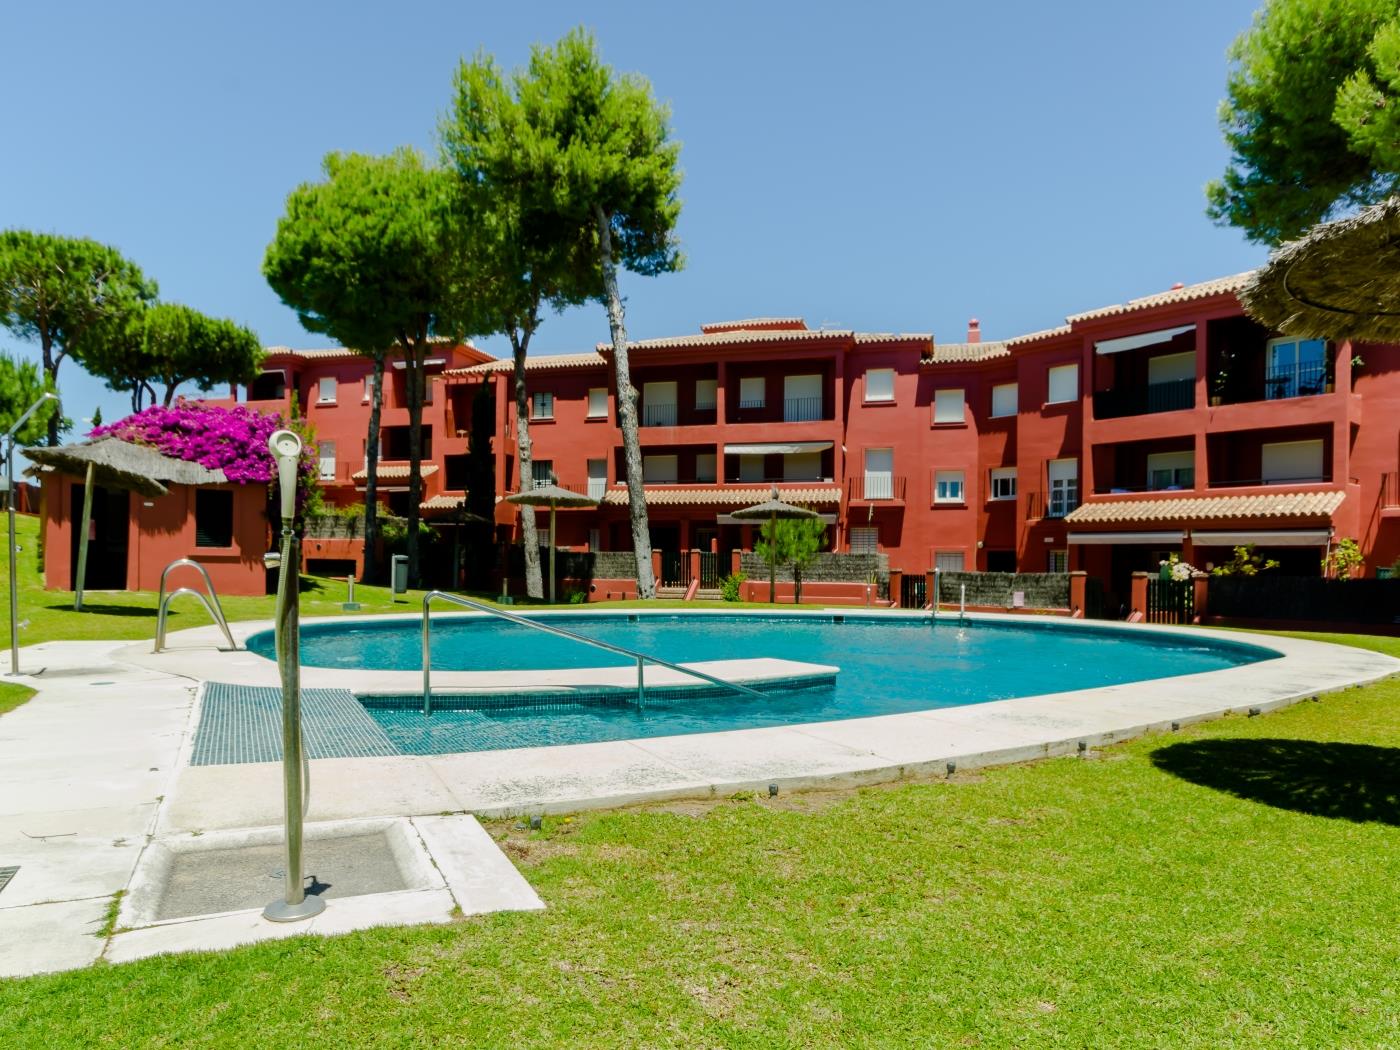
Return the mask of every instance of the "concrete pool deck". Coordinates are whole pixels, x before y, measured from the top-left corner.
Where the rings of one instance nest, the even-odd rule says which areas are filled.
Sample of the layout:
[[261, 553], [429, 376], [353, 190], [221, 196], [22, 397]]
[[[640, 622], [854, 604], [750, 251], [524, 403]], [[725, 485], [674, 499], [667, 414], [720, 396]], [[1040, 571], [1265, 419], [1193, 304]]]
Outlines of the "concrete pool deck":
[[[1147, 630], [1263, 646], [1282, 658], [1192, 675], [913, 713], [758, 729], [590, 744], [444, 755], [315, 760], [311, 764], [312, 796], [308, 819], [315, 822], [464, 813], [486, 816], [572, 811], [652, 800], [720, 796], [748, 789], [854, 786], [923, 775], [1064, 754], [1231, 712], [1267, 711], [1317, 694], [1377, 680], [1400, 671], [1400, 660], [1368, 651], [1278, 636], [1113, 624], [1108, 629]], [[42, 675], [18, 680], [40, 691], [30, 702], [0, 719], [0, 867], [18, 865], [21, 870], [0, 894], [0, 976], [87, 965], [104, 954], [123, 958], [100, 933], [114, 893], [129, 888], [139, 855], [151, 839], [273, 826], [282, 820], [280, 763], [190, 767], [199, 686], [206, 681], [271, 684], [277, 680], [272, 662], [246, 652], [219, 653], [213, 627], [170, 634], [168, 653], [151, 654], [149, 643], [52, 642], [23, 649], [23, 668], [47, 667]], [[357, 692], [370, 689], [365, 673], [306, 670], [304, 685], [315, 686], [321, 673], [358, 675]], [[239, 644], [265, 623], [233, 624]], [[802, 610], [798, 615], [854, 617], [851, 610]], [[979, 614], [968, 619], [1025, 624], [1025, 618]], [[1074, 621], [1077, 628], [1096, 630], [1094, 622]], [[420, 681], [418, 672], [388, 672]]]

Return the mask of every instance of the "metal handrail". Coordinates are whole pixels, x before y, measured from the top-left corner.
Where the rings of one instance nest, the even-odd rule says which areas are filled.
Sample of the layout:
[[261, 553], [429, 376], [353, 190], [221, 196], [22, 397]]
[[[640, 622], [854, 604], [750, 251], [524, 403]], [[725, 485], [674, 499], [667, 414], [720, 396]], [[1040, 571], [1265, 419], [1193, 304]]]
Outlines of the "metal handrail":
[[[231, 651], [238, 648], [225, 617], [215, 589], [207, 570], [195, 560], [186, 557], [173, 561], [165, 567], [160, 578], [157, 626], [153, 652], [158, 654], [164, 650], [168, 607], [171, 601], [180, 596], [191, 595], [198, 598], [217, 625], [221, 628]], [[184, 566], [194, 567], [203, 578], [208, 594], [184, 586], [166, 594], [167, 576], [175, 569]]]
[[424, 594], [422, 624], [423, 714], [431, 715], [431, 633], [430, 602], [439, 598], [461, 606], [492, 615], [516, 624], [559, 636], [634, 659], [637, 665], [637, 701], [639, 709], [645, 704], [644, 665], [648, 661], [659, 666], [764, 700], [764, 694], [747, 686], [725, 680], [695, 669], [684, 667], [658, 658], [565, 630], [538, 620], [530, 619], [453, 593], [434, 590]]

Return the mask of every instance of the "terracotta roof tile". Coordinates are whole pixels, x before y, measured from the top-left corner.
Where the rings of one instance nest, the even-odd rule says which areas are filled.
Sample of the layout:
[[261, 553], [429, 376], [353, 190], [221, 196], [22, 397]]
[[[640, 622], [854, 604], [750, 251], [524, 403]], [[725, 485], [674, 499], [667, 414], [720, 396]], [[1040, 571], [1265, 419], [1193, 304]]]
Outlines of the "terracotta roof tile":
[[976, 343], [956, 343], [934, 344], [931, 354], [924, 355], [921, 361], [921, 365], [933, 365], [949, 363], [974, 363], [1010, 356], [1009, 344], [1004, 341], [984, 341]]
[[[408, 480], [410, 468], [408, 464], [379, 464], [377, 468], [377, 481], [387, 481]], [[429, 463], [422, 463], [420, 471], [420, 477], [427, 477], [438, 471], [438, 465]], [[366, 467], [350, 475], [353, 481], [365, 481], [368, 477], [368, 471]]]
[[[599, 367], [608, 365], [606, 359], [596, 352], [585, 353], [531, 356], [526, 357], [526, 371], [548, 370], [577, 367]], [[509, 372], [513, 370], [513, 361], [509, 359], [498, 359], [462, 368], [445, 370], [442, 374], [446, 376], [474, 376], [502, 372]]]
[[1330, 516], [1346, 498], [1341, 490], [1306, 492], [1282, 492], [1264, 495], [1240, 495], [1147, 499], [1105, 500], [1085, 503], [1064, 518], [1069, 525], [1112, 523], [1170, 521], [1201, 521], [1256, 518], [1309, 518]]
[[[815, 342], [852, 339], [855, 334], [852, 330], [838, 330], [779, 329], [775, 330], [750, 330], [718, 331], [691, 335], [629, 341], [629, 350], [637, 351], [769, 344], [789, 342]], [[611, 350], [611, 343], [598, 343], [597, 347], [600, 352]]]
[[727, 321], [702, 323], [701, 327], [702, 333], [709, 334], [728, 331], [750, 330], [808, 330], [805, 321], [802, 317], [759, 317]]
[[[720, 505], [740, 507], [762, 503], [770, 497], [773, 485], [760, 486], [667, 487], [645, 486], [645, 498], [648, 505], [666, 506], [689, 505]], [[795, 488], [779, 487], [779, 499], [798, 505], [809, 504], [840, 504], [841, 489], [833, 485]], [[625, 485], [608, 489], [601, 502], [605, 505], [627, 506], [628, 494]]]
[[1112, 305], [1069, 316], [1067, 320], [1070, 324], [1167, 305], [1195, 300], [1223, 293], [1239, 291], [1252, 276], [1253, 270], [1242, 273], [1185, 286], [1131, 300], [1125, 303]]
[[1072, 329], [1070, 324], [1064, 325], [1029, 333], [1009, 339], [1005, 342], [1010, 347], [1025, 345], [1071, 334]]

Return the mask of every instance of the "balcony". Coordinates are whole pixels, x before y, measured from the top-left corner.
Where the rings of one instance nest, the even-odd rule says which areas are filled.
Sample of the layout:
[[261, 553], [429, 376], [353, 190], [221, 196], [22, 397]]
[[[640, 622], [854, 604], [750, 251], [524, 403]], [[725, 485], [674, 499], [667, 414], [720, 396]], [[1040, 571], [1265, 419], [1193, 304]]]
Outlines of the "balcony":
[[1263, 394], [1266, 401], [1319, 395], [1327, 392], [1328, 381], [1328, 368], [1326, 362], [1309, 362], [1284, 366], [1270, 366], [1265, 377]]
[[783, 403], [783, 422], [801, 422], [820, 421], [826, 418], [824, 414], [824, 400], [821, 396], [812, 397], [786, 398]]
[[1332, 480], [1330, 473], [1325, 472], [1305, 476], [1234, 479], [1211, 479], [1208, 485], [1209, 489], [1286, 486], [1318, 484], [1330, 484]]
[[641, 425], [645, 427], [675, 427], [678, 423], [679, 413], [677, 404], [649, 404], [643, 406]]
[[1195, 379], [1189, 378], [1095, 392], [1093, 396], [1093, 410], [1095, 419], [1111, 419], [1189, 409], [1195, 406]]
[[1046, 519], [1057, 519], [1065, 517], [1079, 506], [1079, 497], [1077, 485], [1053, 490], [1047, 500], [1047, 494], [1042, 492], [1027, 493], [1027, 520]]
[[905, 500], [906, 484], [906, 477], [880, 473], [846, 479], [846, 497], [848, 502], [884, 503], [901, 503]]

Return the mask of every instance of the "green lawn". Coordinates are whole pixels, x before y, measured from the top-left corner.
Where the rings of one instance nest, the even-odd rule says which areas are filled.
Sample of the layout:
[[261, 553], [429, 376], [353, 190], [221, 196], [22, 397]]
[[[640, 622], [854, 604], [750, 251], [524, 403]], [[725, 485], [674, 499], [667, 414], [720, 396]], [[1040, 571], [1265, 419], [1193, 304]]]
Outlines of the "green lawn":
[[[123, 591], [86, 591], [84, 611], [74, 611], [72, 592], [46, 590], [37, 567], [37, 517], [18, 516], [16, 533], [22, 550], [19, 554], [21, 645], [57, 640], [154, 638], [158, 601], [155, 592]], [[345, 580], [302, 576], [301, 610], [303, 617], [345, 615], [340, 606], [346, 596]], [[419, 614], [423, 591], [412, 591], [395, 602], [388, 588], [356, 584], [356, 597], [362, 608], [357, 614], [397, 612]], [[271, 619], [275, 610], [273, 596], [246, 597], [229, 595], [220, 599], [229, 621]], [[196, 599], [180, 598], [170, 607], [169, 630], [209, 624], [209, 617]], [[763, 607], [743, 603], [705, 602], [666, 602], [667, 607], [710, 608]], [[8, 562], [0, 557], [0, 592], [8, 587]], [[608, 608], [651, 606], [651, 602], [610, 602]], [[195, 585], [188, 577], [172, 579], [172, 586]], [[475, 595], [482, 600], [491, 601], [489, 596]], [[445, 604], [434, 608], [451, 609]], [[531, 603], [533, 609], [544, 603]]]
[[[548, 912], [465, 919], [445, 927], [383, 929], [327, 939], [301, 938], [217, 954], [169, 958], [0, 984], [0, 1042], [29, 1046], [721, 1046], [1379, 1047], [1400, 1045], [1400, 678], [1257, 718], [1231, 717], [1092, 754], [878, 789], [649, 807], [548, 820], [540, 833], [503, 821], [488, 826], [550, 906]], [[1368, 646], [1400, 653], [1396, 640], [1366, 640]]]
[[0, 716], [12, 711], [25, 703], [34, 693], [33, 689], [14, 683], [0, 682]]

